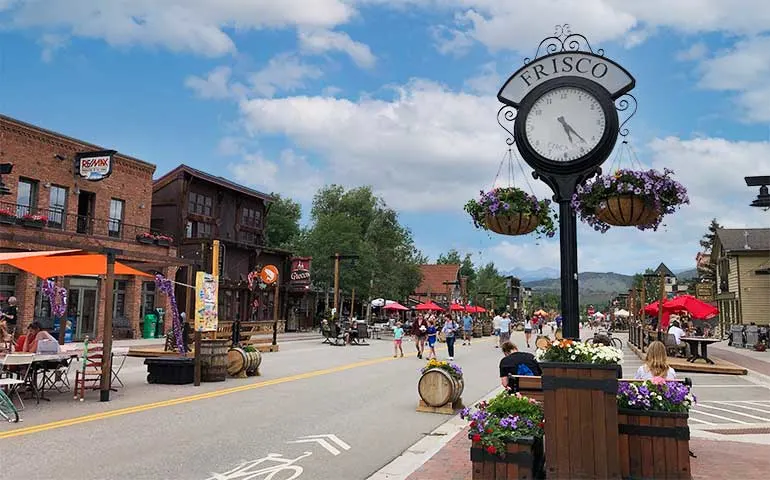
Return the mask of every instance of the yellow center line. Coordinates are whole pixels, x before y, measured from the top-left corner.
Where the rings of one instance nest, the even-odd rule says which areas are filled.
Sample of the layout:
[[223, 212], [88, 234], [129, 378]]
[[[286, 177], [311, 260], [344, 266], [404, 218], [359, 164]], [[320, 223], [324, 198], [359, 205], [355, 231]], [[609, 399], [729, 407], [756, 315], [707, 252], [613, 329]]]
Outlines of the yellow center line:
[[[129, 407], [71, 418], [33, 426], [0, 432], [0, 439], [11, 438], [95, 421], [140, 412], [198, 401], [280, 384], [316, 377], [395, 360], [395, 358], [389, 356], [377, 358], [339, 366], [274, 379], [261, 382], [234, 387], [198, 394]], [[415, 356], [417, 352], [405, 353], [405, 357]]]

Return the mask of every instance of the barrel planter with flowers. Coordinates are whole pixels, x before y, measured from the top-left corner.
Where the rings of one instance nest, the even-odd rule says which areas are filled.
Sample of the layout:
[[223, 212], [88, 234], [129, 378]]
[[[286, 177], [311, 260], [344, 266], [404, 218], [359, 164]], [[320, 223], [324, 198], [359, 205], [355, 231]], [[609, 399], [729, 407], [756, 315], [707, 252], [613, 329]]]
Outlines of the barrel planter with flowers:
[[620, 479], [620, 470], [618, 455], [618, 416], [616, 395], [618, 386], [619, 364], [622, 360], [622, 352], [612, 347], [566, 340], [552, 342], [546, 349], [538, 349], [536, 356], [542, 369], [542, 381], [545, 428], [546, 469], [548, 478], [575, 478]]
[[642, 383], [619, 381], [617, 400], [618, 409], [619, 455], [622, 478], [627, 479], [644, 478], [667, 479], [691, 479], [689, 444], [688, 412], [695, 400], [688, 385], [680, 382], [667, 381], [659, 376]]
[[672, 213], [683, 204], [689, 204], [686, 188], [672, 178], [673, 170], [665, 169], [663, 173], [656, 170], [639, 171], [631, 170], [618, 170], [612, 175], [599, 176], [578, 187], [572, 199], [571, 205], [583, 221], [589, 224], [597, 231], [605, 232], [612, 226], [635, 226], [641, 230], [657, 230], [664, 216]]
[[551, 237], [555, 235], [554, 216], [549, 200], [539, 200], [534, 196], [514, 187], [494, 188], [487, 192], [481, 191], [479, 199], [474, 199], [467, 202], [464, 209], [471, 217], [475, 227], [505, 235], [524, 235], [534, 232]]
[[418, 404], [417, 411], [433, 413], [452, 414], [463, 407], [461, 398], [464, 388], [463, 372], [459, 366], [453, 363], [431, 359], [421, 371], [421, 376], [418, 382], [418, 392], [420, 399]]
[[531, 479], [544, 478], [543, 421], [543, 406], [534, 400], [517, 393], [513, 394], [502, 392], [488, 402], [483, 401], [477, 404], [474, 409], [466, 408], [461, 413], [461, 417], [469, 421], [469, 437], [472, 442], [470, 453], [473, 480], [486, 480]]

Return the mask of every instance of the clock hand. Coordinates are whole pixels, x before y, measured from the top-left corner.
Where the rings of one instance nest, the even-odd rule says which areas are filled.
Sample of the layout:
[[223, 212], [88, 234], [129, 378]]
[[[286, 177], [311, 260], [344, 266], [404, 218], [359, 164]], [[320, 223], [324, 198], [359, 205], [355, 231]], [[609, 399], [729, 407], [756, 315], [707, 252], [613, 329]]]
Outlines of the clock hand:
[[[559, 117], [559, 120], [562, 124], [566, 131], [573, 133], [577, 137], [584, 143], [586, 143], [585, 139], [576, 132], [573, 127], [566, 122], [563, 117]], [[570, 136], [570, 141], [572, 142], [571, 138]]]
[[566, 122], [563, 116], [559, 116], [558, 118], [557, 116], [557, 120], [562, 126], [569, 139], [570, 143], [573, 143], [572, 137], [570, 132], [571, 128]]

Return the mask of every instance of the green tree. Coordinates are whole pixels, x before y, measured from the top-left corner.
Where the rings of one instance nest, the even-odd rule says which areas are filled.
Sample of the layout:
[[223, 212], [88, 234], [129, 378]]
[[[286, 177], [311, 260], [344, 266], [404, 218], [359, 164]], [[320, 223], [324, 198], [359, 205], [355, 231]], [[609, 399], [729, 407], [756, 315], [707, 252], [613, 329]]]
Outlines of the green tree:
[[[508, 291], [506, 278], [498, 271], [493, 262], [490, 262], [485, 265], [480, 267], [476, 273], [474, 285], [474, 291], [473, 296], [478, 297], [477, 302], [483, 305], [485, 298], [490, 297], [494, 299], [495, 308], [501, 308], [508, 304]], [[482, 294], [478, 292], [488, 292]]]
[[[703, 249], [703, 252], [710, 257], [717, 230], [722, 228], [714, 217], [709, 225], [707, 231], [700, 240], [700, 244]], [[698, 263], [698, 269], [699, 278], [701, 281], [714, 283], [716, 280], [716, 265], [711, 262], [710, 258], [707, 263]]]
[[445, 265], [450, 264], [458, 264], [458, 265], [462, 263], [462, 258], [459, 252], [455, 249], [451, 249], [445, 254], [440, 254], [438, 258], [436, 263]]
[[269, 205], [266, 216], [265, 235], [265, 241], [267, 246], [275, 248], [289, 248], [299, 239], [300, 231], [301, 207], [298, 203], [287, 197], [283, 197], [279, 194], [273, 193], [275, 201]]

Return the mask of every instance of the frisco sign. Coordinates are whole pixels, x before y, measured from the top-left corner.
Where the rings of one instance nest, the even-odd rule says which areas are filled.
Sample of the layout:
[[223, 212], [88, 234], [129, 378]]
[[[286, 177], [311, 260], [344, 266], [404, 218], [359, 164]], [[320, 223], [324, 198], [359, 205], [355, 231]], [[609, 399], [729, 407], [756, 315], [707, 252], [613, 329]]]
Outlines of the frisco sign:
[[568, 76], [582, 77], [593, 81], [603, 86], [614, 100], [634, 87], [635, 81], [628, 71], [613, 61], [595, 54], [584, 52], [569, 51], [556, 53], [539, 58], [527, 64], [512, 75], [503, 86], [498, 94], [498, 99], [505, 104], [517, 107], [527, 94], [536, 87], [547, 80]]
[[115, 150], [101, 150], [103, 151], [82, 152], [75, 155], [75, 167], [78, 176], [90, 181], [99, 181], [109, 177], [112, 171], [113, 161], [113, 157], [116, 152]]
[[290, 282], [293, 284], [310, 284], [310, 268], [312, 257], [296, 257], [291, 260]]

